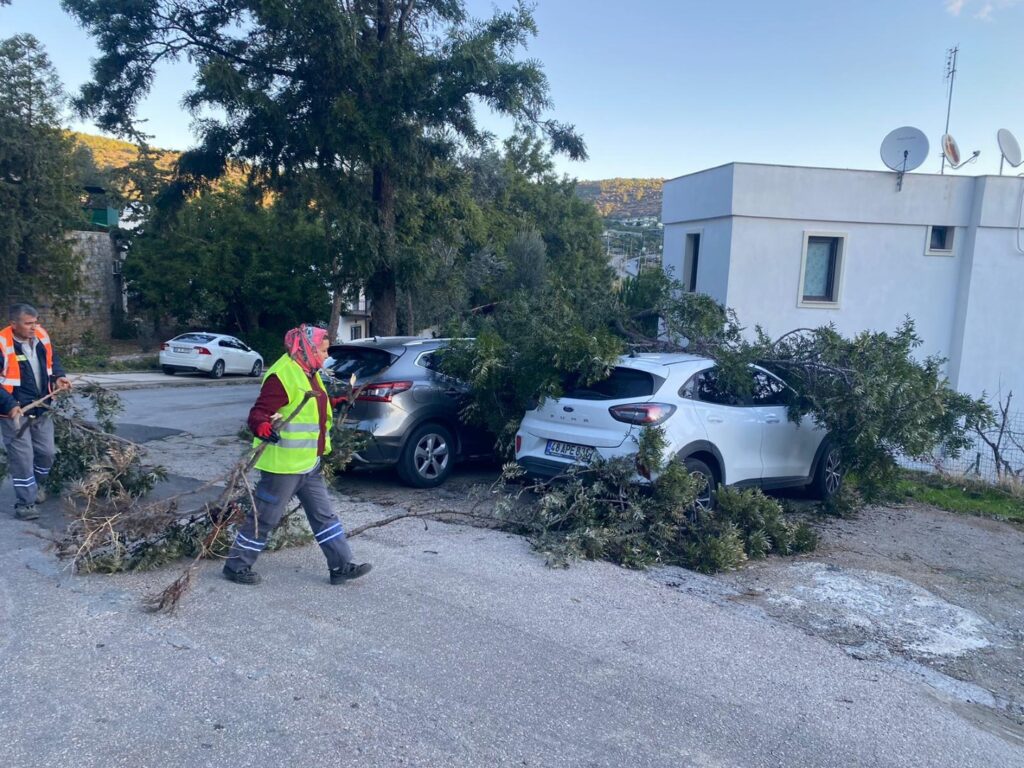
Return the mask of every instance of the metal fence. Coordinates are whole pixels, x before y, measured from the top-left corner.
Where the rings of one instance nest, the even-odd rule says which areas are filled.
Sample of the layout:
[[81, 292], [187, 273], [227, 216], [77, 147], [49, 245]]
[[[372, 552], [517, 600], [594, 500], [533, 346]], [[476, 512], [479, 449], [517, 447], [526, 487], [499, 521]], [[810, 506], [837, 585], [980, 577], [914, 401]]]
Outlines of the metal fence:
[[929, 471], [940, 470], [947, 473], [967, 475], [990, 481], [1013, 477], [1024, 480], [1024, 411], [1008, 411], [1003, 415], [996, 404], [996, 424], [984, 433], [987, 440], [977, 437], [972, 445], [955, 458], [939, 454], [926, 460], [916, 459], [905, 459], [900, 463], [907, 468]]

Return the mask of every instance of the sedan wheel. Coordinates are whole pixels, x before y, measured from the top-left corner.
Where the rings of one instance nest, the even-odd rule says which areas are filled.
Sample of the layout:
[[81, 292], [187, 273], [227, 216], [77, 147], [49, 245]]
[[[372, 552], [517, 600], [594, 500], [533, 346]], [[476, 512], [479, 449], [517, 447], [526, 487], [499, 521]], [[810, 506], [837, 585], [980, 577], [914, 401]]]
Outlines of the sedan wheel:
[[259, 377], [261, 374], [263, 369], [263, 365], [262, 361], [258, 360], [254, 363], [250, 373], [250, 377]]
[[209, 377], [213, 379], [218, 379], [222, 377], [224, 373], [225, 369], [225, 364], [223, 360], [217, 360], [209, 373]]

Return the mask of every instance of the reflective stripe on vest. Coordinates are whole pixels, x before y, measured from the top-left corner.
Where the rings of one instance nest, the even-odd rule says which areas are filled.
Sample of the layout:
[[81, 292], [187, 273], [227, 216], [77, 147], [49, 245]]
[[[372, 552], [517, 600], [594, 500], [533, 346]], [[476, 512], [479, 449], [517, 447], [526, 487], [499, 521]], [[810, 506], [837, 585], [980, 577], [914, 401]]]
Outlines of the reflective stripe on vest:
[[[320, 432], [319, 409], [316, 397], [310, 397], [291, 421], [277, 429], [281, 439], [278, 443], [268, 443], [255, 465], [257, 469], [276, 474], [301, 474], [313, 469], [319, 460], [318, 451]], [[288, 403], [276, 412], [286, 419], [299, 404], [311, 385], [311, 378], [287, 355], [283, 355], [264, 373], [263, 382], [271, 375], [276, 375], [288, 396]], [[331, 451], [329, 421], [325, 437], [324, 456]], [[326, 393], [318, 373], [312, 380], [326, 399]], [[254, 438], [253, 447], [261, 446], [264, 442]]]
[[[9, 393], [13, 393], [14, 389], [21, 385], [21, 373], [15, 346], [15, 341], [12, 327], [9, 326], [0, 331], [0, 353], [4, 359], [3, 374], [0, 378], [0, 385]], [[35, 333], [37, 341], [43, 345], [45, 352], [47, 383], [46, 389], [49, 389], [48, 381], [53, 374], [53, 355], [52, 344], [49, 336], [43, 328], [37, 326]]]

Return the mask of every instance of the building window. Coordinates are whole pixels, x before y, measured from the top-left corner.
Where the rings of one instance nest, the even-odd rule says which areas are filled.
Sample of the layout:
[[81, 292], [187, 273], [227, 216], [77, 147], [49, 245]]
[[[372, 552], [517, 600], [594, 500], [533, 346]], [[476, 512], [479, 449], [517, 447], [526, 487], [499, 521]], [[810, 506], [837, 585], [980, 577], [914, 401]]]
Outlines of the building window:
[[350, 336], [350, 340], [357, 340], [362, 338], [362, 327], [360, 324], [356, 324], [351, 327]]
[[687, 292], [695, 292], [697, 289], [697, 281], [701, 233], [690, 233], [686, 235], [683, 269], [683, 281], [684, 287]]
[[952, 255], [954, 239], [955, 228], [951, 226], [929, 226], [927, 232], [926, 255]]
[[838, 303], [845, 243], [845, 235], [813, 234], [805, 234], [801, 275], [801, 305], [834, 305]]

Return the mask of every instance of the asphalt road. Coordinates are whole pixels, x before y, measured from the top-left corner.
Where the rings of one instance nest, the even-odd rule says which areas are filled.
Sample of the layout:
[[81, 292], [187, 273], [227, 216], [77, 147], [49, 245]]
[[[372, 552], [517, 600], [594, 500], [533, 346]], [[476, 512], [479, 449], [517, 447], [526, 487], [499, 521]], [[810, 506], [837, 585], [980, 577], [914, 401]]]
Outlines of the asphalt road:
[[180, 386], [126, 390], [118, 393], [124, 409], [119, 417], [119, 421], [132, 424], [181, 430], [200, 437], [232, 436], [244, 425], [248, 412], [258, 394], [257, 381], [246, 380], [235, 387], [212, 382], [193, 386]]
[[[854, 659], [833, 645], [766, 617], [713, 579], [671, 568], [641, 574], [603, 563], [582, 563], [564, 571], [548, 569], [522, 538], [463, 526], [407, 522], [375, 529], [352, 541], [357, 557], [375, 563], [365, 581], [330, 588], [320, 552], [311, 546], [263, 556], [259, 565], [266, 581], [255, 589], [225, 582], [210, 562], [178, 615], [157, 618], [139, 610], [139, 595], [168, 584], [174, 572], [76, 578], [62, 571], [33, 526], [0, 514], [0, 765], [5, 768], [151, 766], [835, 766], [1024, 766], [1022, 747], [972, 723], [930, 688], [885, 666]], [[190, 432], [226, 429], [233, 434], [255, 392], [246, 386], [126, 392], [126, 420]], [[396, 509], [339, 495], [338, 506], [348, 526], [395, 513]]]

